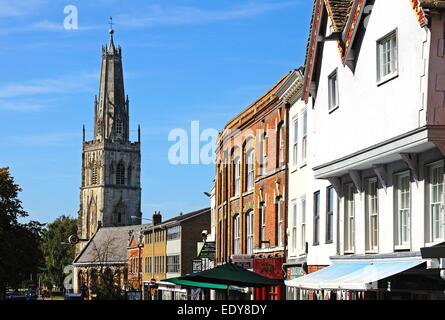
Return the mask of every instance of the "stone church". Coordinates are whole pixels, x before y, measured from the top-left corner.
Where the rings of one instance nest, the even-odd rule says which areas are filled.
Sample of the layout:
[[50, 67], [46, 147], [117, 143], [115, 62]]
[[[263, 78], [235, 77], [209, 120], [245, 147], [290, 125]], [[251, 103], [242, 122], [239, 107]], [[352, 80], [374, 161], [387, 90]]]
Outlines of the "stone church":
[[[89, 240], [99, 227], [112, 227], [133, 225], [141, 223], [141, 188], [140, 179], [141, 165], [140, 142], [140, 128], [138, 128], [138, 142], [130, 142], [129, 98], [125, 95], [122, 60], [122, 50], [120, 46], [116, 47], [113, 39], [114, 31], [111, 27], [109, 31], [110, 38], [108, 46], [102, 46], [102, 59], [99, 92], [94, 101], [94, 135], [92, 140], [87, 141], [85, 137], [85, 126], [83, 130], [82, 170], [82, 178], [80, 192], [80, 208], [78, 214], [78, 237], [83, 240]], [[81, 240], [76, 249], [79, 254], [87, 242]]]

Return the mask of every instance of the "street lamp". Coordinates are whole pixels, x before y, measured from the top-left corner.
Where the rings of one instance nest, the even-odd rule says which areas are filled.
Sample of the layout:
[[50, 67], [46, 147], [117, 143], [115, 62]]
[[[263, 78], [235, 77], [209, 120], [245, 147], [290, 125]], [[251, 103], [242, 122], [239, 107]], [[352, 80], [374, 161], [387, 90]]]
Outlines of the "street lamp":
[[[151, 236], [152, 248], [152, 255], [151, 259], [152, 259], [151, 267], [152, 275], [152, 279], [154, 279], [154, 237], [155, 225], [153, 219], [148, 218], [144, 218], [137, 216], [131, 216], [131, 219], [145, 220], [151, 222], [152, 224], [152, 232]], [[139, 275], [141, 270], [140, 269], [138, 274]], [[139, 256], [140, 254], [140, 248], [139, 250]], [[141, 286], [141, 283], [138, 284]]]

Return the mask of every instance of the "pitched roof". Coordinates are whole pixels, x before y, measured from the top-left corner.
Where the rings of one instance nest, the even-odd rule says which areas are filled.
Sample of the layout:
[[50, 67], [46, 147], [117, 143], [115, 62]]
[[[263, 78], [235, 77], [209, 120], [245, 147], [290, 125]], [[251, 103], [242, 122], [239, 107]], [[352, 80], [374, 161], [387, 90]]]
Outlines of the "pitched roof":
[[334, 31], [338, 32], [342, 32], [345, 26], [351, 11], [354, 0], [330, 0], [326, 1], [327, 7], [334, 27]]
[[176, 222], [180, 222], [189, 218], [191, 218], [198, 215], [206, 213], [210, 213], [211, 209], [209, 206], [208, 208], [206, 208], [194, 211], [189, 213], [183, 214], [180, 215], [167, 220], [162, 223], [162, 225], [171, 223]]
[[127, 252], [128, 240], [130, 235], [130, 231], [141, 231], [150, 227], [151, 225], [143, 224], [145, 225], [135, 225], [119, 227], [112, 227], [100, 228], [94, 235], [79, 255], [74, 259], [74, 264], [91, 264], [108, 263], [112, 264], [121, 263], [127, 263]]
[[424, 8], [445, 8], [445, 1], [433, 0], [420, 0], [420, 6]]

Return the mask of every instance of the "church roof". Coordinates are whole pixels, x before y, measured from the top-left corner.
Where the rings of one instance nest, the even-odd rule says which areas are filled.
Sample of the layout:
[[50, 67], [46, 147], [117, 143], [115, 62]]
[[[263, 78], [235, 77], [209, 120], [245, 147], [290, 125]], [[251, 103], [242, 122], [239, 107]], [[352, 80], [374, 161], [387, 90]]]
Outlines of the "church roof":
[[151, 224], [144, 224], [142, 225], [135, 225], [119, 227], [111, 227], [101, 228], [97, 231], [74, 261], [74, 265], [86, 265], [109, 264], [127, 264], [127, 250], [129, 237], [131, 231], [142, 231], [151, 227]]

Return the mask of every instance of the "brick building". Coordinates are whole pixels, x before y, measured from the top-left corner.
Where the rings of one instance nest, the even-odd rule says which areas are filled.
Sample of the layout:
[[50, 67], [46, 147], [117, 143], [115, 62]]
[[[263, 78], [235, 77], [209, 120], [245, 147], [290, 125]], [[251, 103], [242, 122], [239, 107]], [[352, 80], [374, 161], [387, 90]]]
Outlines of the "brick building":
[[[287, 209], [286, 205], [287, 183], [287, 142], [288, 110], [280, 97], [289, 87], [295, 76], [295, 71], [291, 71], [279, 80], [268, 92], [229, 122], [218, 137], [216, 155], [216, 239], [217, 263], [222, 264], [231, 261], [268, 277], [283, 280], [282, 265], [284, 261], [286, 245], [286, 223]], [[281, 286], [270, 290], [256, 290], [255, 299], [282, 299]]]

